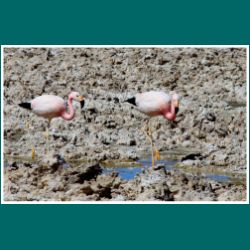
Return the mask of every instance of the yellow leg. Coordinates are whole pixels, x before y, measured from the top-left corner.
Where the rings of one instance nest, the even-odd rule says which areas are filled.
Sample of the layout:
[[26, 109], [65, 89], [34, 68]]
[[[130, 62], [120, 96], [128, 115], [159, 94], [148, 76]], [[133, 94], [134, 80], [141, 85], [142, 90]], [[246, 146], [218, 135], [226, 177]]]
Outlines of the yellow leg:
[[46, 132], [44, 134], [46, 141], [46, 146], [45, 153], [47, 154], [49, 151], [49, 131], [51, 119], [50, 121], [49, 119], [48, 123], [48, 127], [46, 128]]
[[149, 126], [149, 121], [150, 120], [146, 121], [144, 127], [143, 126], [142, 130], [146, 135], [149, 141], [150, 141], [151, 147], [152, 166], [154, 169], [155, 165], [155, 162], [158, 160], [160, 160], [160, 153], [157, 149], [154, 143], [153, 144], [153, 139], [152, 132]]
[[31, 153], [31, 157], [34, 162], [36, 155], [35, 147], [33, 146], [32, 146]]
[[160, 153], [158, 149], [156, 147], [153, 141], [153, 139], [152, 132], [150, 128], [148, 128], [148, 137], [150, 141], [151, 145], [152, 159], [152, 164], [154, 168], [156, 161], [160, 160]]
[[154, 145], [153, 141], [152, 132], [151, 130], [148, 130], [148, 134], [151, 146], [151, 150], [152, 164], [152, 168], [156, 167], [155, 166], [155, 162], [154, 151]]
[[[34, 161], [36, 156], [36, 153], [34, 145], [32, 145], [31, 152], [31, 157], [32, 161]], [[27, 120], [25, 123], [25, 128], [28, 130], [30, 130], [30, 124]]]
[[46, 140], [46, 143], [48, 141], [49, 137], [49, 129], [47, 127], [45, 133], [44, 131], [44, 136]]
[[160, 158], [160, 153], [158, 149], [154, 146], [154, 157], [156, 161], [160, 160], [161, 156]]
[[30, 125], [28, 121], [27, 120], [25, 123], [25, 127], [28, 131], [30, 127]]

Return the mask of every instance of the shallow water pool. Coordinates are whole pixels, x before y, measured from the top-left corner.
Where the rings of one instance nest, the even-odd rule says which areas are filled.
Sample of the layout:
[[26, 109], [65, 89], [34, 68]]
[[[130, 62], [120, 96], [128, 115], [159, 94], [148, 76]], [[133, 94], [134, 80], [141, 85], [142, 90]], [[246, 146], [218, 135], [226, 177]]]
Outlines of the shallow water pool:
[[[152, 164], [150, 159], [145, 159], [141, 160], [138, 160], [135, 165], [137, 166], [131, 166], [131, 163], [127, 168], [126, 166], [118, 167], [112, 168], [114, 167], [103, 167], [103, 171], [104, 175], [106, 173], [118, 172], [118, 174], [122, 179], [127, 180], [134, 179], [137, 174], [142, 172], [145, 168], [149, 168], [152, 167]], [[165, 165], [166, 170], [170, 170], [174, 168], [173, 167], [177, 162], [178, 161], [159, 160], [161, 161], [157, 161], [157, 165]]]
[[[135, 166], [131, 166], [131, 163], [128, 164], [128, 166], [124, 166], [122, 163], [122, 167], [111, 167], [107, 166], [103, 167], [103, 174], [111, 173], [113, 172], [117, 172], [121, 179], [128, 180], [135, 178], [137, 174], [141, 173], [144, 169], [152, 167], [151, 159], [141, 159], [143, 160], [138, 160], [135, 164]], [[230, 176], [229, 175], [210, 173], [211, 172], [205, 173], [203, 171], [202, 176], [205, 178], [219, 182], [224, 182], [222, 183], [228, 182], [232, 182], [232, 180]], [[170, 170], [174, 169], [176, 164], [179, 161], [169, 160], [159, 160], [161, 161], [157, 161], [157, 165], [164, 165], [166, 170]], [[185, 172], [185, 168], [181, 170], [185, 173], [190, 173], [187, 171]]]

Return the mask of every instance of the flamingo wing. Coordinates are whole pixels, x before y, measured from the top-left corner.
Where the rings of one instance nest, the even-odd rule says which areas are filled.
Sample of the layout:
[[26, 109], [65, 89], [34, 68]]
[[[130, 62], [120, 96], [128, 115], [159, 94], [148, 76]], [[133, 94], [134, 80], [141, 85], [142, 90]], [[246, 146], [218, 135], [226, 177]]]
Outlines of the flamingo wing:
[[51, 118], [60, 116], [61, 114], [66, 108], [64, 100], [60, 97], [52, 95], [45, 95], [37, 97], [31, 101], [31, 106], [32, 110], [36, 115], [51, 119]]
[[151, 116], [163, 114], [161, 113], [170, 105], [171, 97], [167, 94], [163, 92], [157, 91], [149, 91], [151, 92], [146, 92], [139, 94], [136, 95], [136, 105], [140, 111], [146, 114]]

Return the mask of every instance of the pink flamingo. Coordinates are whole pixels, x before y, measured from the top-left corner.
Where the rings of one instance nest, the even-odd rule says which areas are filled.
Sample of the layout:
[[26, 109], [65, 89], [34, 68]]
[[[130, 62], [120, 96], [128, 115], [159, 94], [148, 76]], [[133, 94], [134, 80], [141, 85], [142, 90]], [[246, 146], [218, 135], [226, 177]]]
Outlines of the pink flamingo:
[[179, 96], [175, 93], [167, 94], [161, 91], [148, 91], [150, 92], [138, 93], [133, 97], [126, 100], [126, 101], [135, 106], [136, 106], [139, 111], [150, 117], [146, 122], [143, 130], [145, 131], [147, 136], [149, 138], [151, 145], [152, 161], [152, 165], [153, 169], [155, 165], [155, 161], [160, 159], [160, 153], [156, 148], [153, 142], [152, 133], [151, 129], [149, 127], [149, 121], [151, 117], [158, 116], [162, 116], [166, 119], [170, 121], [174, 121], [179, 110]]
[[[84, 105], [84, 97], [79, 94], [78, 92], [71, 92], [68, 97], [68, 104], [69, 112], [67, 112], [67, 105], [66, 103], [61, 97], [53, 95], [43, 95], [35, 98], [29, 102], [24, 102], [19, 104], [20, 107], [30, 110], [35, 114], [44, 118], [48, 119], [48, 126], [46, 130], [46, 134], [45, 135], [48, 142], [49, 133], [49, 129], [51, 121], [53, 118], [60, 117], [68, 121], [73, 119], [75, 115], [75, 111], [73, 107], [73, 100], [79, 101], [81, 105], [81, 109]], [[32, 149], [32, 155], [34, 155], [34, 146]]]

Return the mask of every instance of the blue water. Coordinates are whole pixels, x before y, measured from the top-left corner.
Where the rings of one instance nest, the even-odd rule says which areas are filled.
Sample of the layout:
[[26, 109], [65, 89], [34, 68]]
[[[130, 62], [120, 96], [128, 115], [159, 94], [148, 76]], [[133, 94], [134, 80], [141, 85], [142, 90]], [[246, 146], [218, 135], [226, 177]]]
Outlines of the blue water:
[[210, 174], [206, 174], [206, 178], [219, 182], [230, 182], [230, 177], [225, 175], [220, 175]]
[[[103, 174], [108, 173], [117, 172], [121, 179], [128, 180], [134, 179], [137, 174], [142, 172], [145, 168], [149, 168], [152, 167], [151, 159], [143, 159], [136, 162], [142, 166], [131, 167], [129, 164], [128, 167], [120, 167], [112, 168], [107, 167], [103, 168]], [[219, 182], [230, 182], [230, 177], [225, 175], [209, 174], [205, 174], [205, 178]], [[165, 160], [159, 160], [161, 161], [157, 161], [157, 165], [164, 165], [166, 170], [172, 170], [177, 161]]]
[[137, 175], [135, 174], [141, 173], [143, 169], [138, 167], [124, 167], [120, 168], [105, 168], [103, 169], [103, 173], [107, 173], [118, 172], [118, 176], [119, 175], [121, 179], [128, 180], [132, 179]]
[[[132, 179], [139, 173], [140, 173], [146, 168], [152, 167], [151, 159], [145, 159], [137, 161], [141, 166], [139, 167], [129, 167], [131, 166], [125, 167], [107, 168], [103, 168], [103, 172], [104, 174], [107, 173], [117, 172], [121, 179], [128, 180]], [[165, 165], [166, 170], [171, 170], [173, 167], [177, 162], [178, 161], [171, 161], [163, 160], [159, 160], [158, 162], [157, 160], [157, 165]]]

